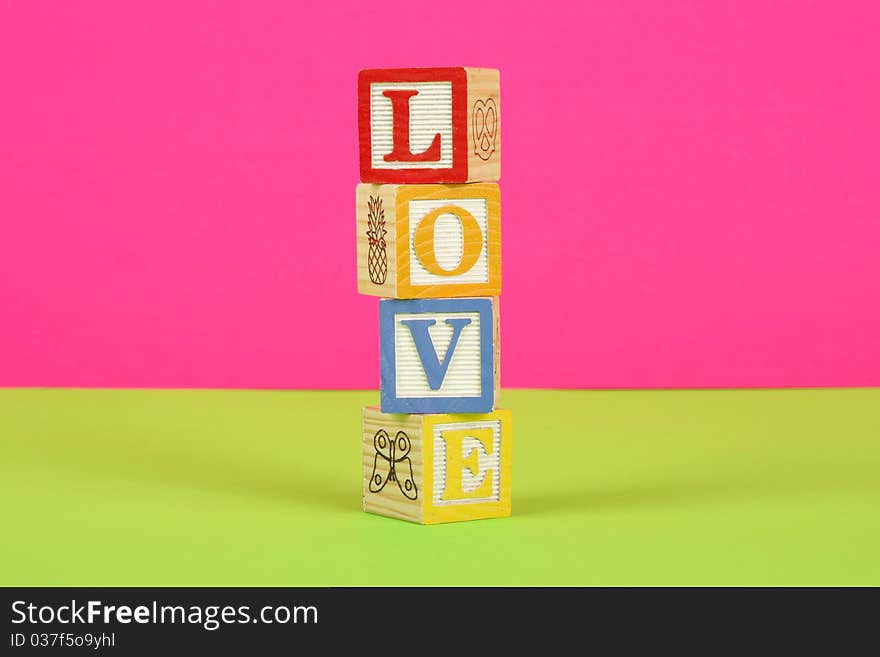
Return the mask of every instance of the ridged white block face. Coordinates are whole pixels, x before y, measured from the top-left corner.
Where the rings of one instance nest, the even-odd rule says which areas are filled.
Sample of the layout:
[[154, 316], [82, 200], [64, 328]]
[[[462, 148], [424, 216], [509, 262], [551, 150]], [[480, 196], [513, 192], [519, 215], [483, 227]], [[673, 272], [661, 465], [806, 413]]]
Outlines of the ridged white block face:
[[[370, 90], [371, 165], [376, 169], [393, 169], [448, 168], [452, 166], [453, 156], [452, 127], [452, 83], [448, 81], [430, 82], [372, 83]], [[382, 94], [389, 89], [417, 90], [418, 94], [409, 98], [410, 116], [410, 149], [413, 154], [422, 153], [430, 147], [436, 134], [440, 133], [440, 160], [428, 162], [386, 162], [383, 157], [393, 151], [393, 116], [391, 99]]]
[[[409, 223], [410, 277], [412, 285], [436, 285], [468, 283], [486, 283], [489, 279], [488, 256], [488, 204], [485, 198], [472, 199], [444, 199], [414, 200], [409, 202]], [[472, 215], [480, 227], [482, 236], [482, 249], [478, 260], [470, 270], [456, 276], [443, 276], [429, 272], [421, 262], [415, 252], [414, 245], [415, 232], [422, 218], [431, 211], [447, 205], [458, 206]], [[462, 227], [460, 219], [452, 213], [439, 215], [434, 227], [434, 249], [437, 262], [443, 269], [452, 270], [458, 266], [461, 260], [464, 248]]]
[[[439, 424], [434, 427], [433, 443], [434, 469], [432, 499], [433, 505], [442, 505], [476, 503], [500, 500], [500, 482], [501, 426], [500, 420], [479, 422]], [[493, 433], [493, 448], [491, 454], [487, 454], [483, 443], [476, 438], [466, 437], [462, 443], [462, 458], [466, 458], [475, 450], [479, 460], [478, 472], [474, 474], [468, 466], [462, 469], [462, 491], [472, 492], [481, 486], [488, 475], [488, 470], [492, 471], [492, 491], [489, 497], [454, 500], [444, 500], [443, 495], [446, 488], [447, 456], [448, 445], [443, 438], [443, 432], [448, 430], [487, 429], [491, 429]]]
[[[480, 313], [468, 313], [438, 313], [396, 314], [394, 329], [396, 380], [396, 395], [400, 398], [481, 396], [481, 358]], [[408, 319], [433, 320], [437, 322], [428, 328], [438, 360], [443, 363], [453, 335], [453, 328], [444, 322], [454, 318], [467, 318], [472, 321], [462, 329], [445, 377], [439, 389], [431, 390], [410, 329], [401, 322]]]

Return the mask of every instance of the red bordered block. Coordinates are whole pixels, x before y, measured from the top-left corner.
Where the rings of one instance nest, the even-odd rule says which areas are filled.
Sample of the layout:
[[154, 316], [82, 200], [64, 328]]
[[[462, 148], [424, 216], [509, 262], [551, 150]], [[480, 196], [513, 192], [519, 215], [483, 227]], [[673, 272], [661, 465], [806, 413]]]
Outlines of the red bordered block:
[[495, 69], [461, 68], [371, 69], [361, 71], [358, 80], [358, 105], [361, 181], [371, 183], [442, 183], [491, 182], [500, 180], [500, 157], [501, 153], [499, 72]]

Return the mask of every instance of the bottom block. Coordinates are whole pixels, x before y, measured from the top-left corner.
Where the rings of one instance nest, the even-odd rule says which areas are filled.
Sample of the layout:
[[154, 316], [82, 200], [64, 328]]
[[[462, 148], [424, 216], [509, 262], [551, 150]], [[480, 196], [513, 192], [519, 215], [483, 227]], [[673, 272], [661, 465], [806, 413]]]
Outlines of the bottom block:
[[425, 524], [510, 516], [511, 510], [511, 444], [512, 438], [511, 415], [506, 409], [484, 414], [385, 414], [377, 407], [365, 407], [363, 411], [363, 507], [365, 511]]

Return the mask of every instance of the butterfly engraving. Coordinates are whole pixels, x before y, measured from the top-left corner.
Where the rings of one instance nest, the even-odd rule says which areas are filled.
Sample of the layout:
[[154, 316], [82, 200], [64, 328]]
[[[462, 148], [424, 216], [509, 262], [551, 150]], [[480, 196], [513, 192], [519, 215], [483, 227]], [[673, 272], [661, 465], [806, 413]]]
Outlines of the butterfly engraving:
[[[408, 456], [411, 449], [411, 441], [405, 432], [399, 430], [394, 439], [390, 438], [385, 430], [380, 429], [374, 436], [374, 444], [375, 454], [373, 470], [370, 480], [369, 490], [374, 493], [380, 492], [389, 481], [394, 481], [404, 496], [411, 500], [417, 500], [418, 493], [413, 473], [411, 461]], [[383, 475], [380, 471], [380, 459], [388, 463], [388, 471]], [[398, 474], [397, 469], [398, 465], [403, 474], [403, 480]]]

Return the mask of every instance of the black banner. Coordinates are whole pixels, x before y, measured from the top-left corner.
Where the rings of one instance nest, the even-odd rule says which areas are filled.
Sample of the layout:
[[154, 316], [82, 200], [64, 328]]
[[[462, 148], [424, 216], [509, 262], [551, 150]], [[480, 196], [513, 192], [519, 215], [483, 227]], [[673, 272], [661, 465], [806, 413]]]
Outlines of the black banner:
[[215, 650], [250, 651], [254, 649], [347, 646], [353, 642], [365, 652], [383, 651], [379, 646], [406, 638], [424, 642], [425, 647], [464, 641], [464, 637], [476, 632], [484, 638], [494, 633], [499, 640], [514, 627], [532, 623], [545, 627], [565, 622], [567, 607], [561, 597], [546, 590], [419, 588], [376, 589], [336, 588], [3, 588], [5, 629], [3, 654], [22, 654], [38, 649], [109, 654], [149, 654]]
[[[5, 631], [0, 653], [12, 655], [49, 650], [67, 654], [186, 654], [214, 650], [260, 654], [293, 651], [303, 648], [353, 647], [367, 654], [401, 651], [394, 646], [408, 645], [406, 654], [434, 653], [441, 645], [466, 655], [475, 645], [510, 646], [522, 636], [553, 643], [573, 641], [584, 647], [612, 640], [617, 648], [657, 641], [662, 644], [708, 633], [732, 643], [757, 630], [766, 637], [785, 628], [785, 618], [792, 619], [797, 633], [816, 629], [809, 619], [830, 606], [809, 599], [815, 592], [700, 589], [696, 591], [649, 589], [320, 588], [1, 588]], [[826, 626], [831, 617], [823, 611], [822, 622]]]

